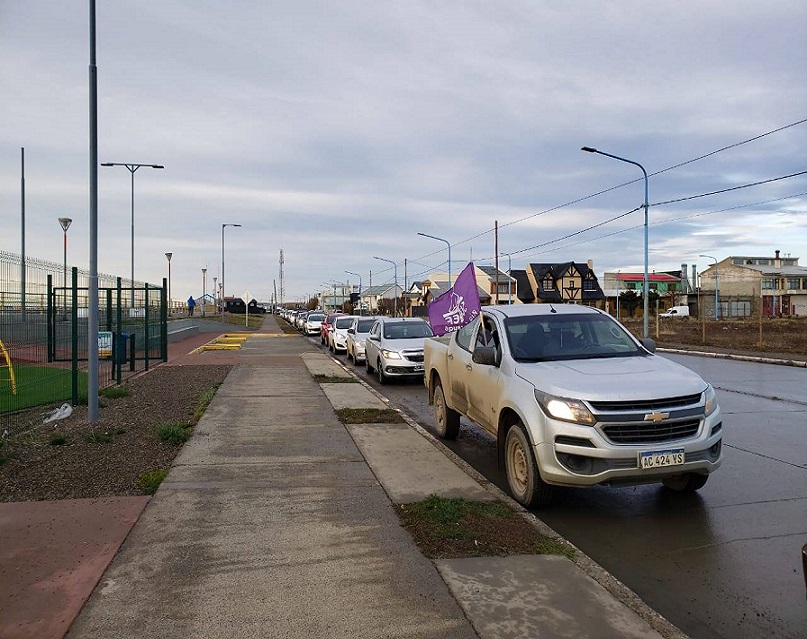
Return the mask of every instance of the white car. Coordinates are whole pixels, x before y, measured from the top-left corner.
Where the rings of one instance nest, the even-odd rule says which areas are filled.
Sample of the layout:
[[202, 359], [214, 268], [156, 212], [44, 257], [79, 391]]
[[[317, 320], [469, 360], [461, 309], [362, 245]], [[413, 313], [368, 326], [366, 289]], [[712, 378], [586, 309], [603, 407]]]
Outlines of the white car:
[[303, 333], [308, 336], [319, 335], [321, 330], [321, 326], [322, 322], [325, 318], [324, 313], [310, 312], [305, 318], [303, 325]]
[[377, 372], [379, 384], [385, 384], [392, 378], [422, 378], [424, 373], [424, 343], [426, 338], [434, 336], [431, 327], [424, 320], [417, 318], [380, 317], [375, 322], [365, 342], [365, 366], [368, 373]]
[[336, 317], [332, 320], [328, 334], [328, 342], [329, 350], [334, 353], [346, 352], [347, 346], [347, 342], [348, 330], [352, 324], [356, 316], [348, 315], [341, 315]]
[[378, 318], [375, 316], [362, 316], [360, 317], [354, 317], [352, 324], [347, 331], [347, 336], [346, 351], [348, 360], [352, 360], [354, 365], [358, 365], [365, 360], [365, 341], [373, 325]]

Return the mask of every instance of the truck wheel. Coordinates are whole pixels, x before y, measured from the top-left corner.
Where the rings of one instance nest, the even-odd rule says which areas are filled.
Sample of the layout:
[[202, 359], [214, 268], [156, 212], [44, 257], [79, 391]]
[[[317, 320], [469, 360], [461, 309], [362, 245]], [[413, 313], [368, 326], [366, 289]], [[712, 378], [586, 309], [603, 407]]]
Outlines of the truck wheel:
[[380, 361], [378, 361], [376, 367], [379, 384], [383, 385], [387, 384], [389, 378], [384, 374], [382, 365]]
[[438, 436], [444, 439], [452, 440], [457, 438], [460, 428], [460, 414], [447, 406], [442, 385], [437, 383], [434, 390], [434, 404], [435, 418]]
[[547, 505], [552, 502], [553, 489], [541, 479], [529, 440], [522, 424], [518, 422], [511, 427], [507, 433], [505, 444], [505, 468], [509, 487], [514, 499], [526, 508], [530, 508]]
[[370, 363], [370, 359], [366, 354], [365, 357], [365, 368], [368, 375], [373, 373], [375, 371]]
[[677, 492], [693, 492], [698, 490], [704, 486], [708, 479], [708, 475], [704, 475], [695, 473], [684, 473], [667, 478], [662, 481], [663, 486], [670, 490]]

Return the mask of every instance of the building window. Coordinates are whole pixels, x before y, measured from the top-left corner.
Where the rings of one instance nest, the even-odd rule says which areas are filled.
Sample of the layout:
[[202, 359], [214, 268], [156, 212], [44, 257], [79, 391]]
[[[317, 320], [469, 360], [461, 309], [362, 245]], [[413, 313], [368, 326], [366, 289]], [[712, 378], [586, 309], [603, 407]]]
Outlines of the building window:
[[586, 291], [595, 291], [597, 287], [596, 286], [596, 282], [593, 280], [585, 280], [583, 283], [583, 289]]
[[787, 279], [787, 290], [795, 290], [800, 288], [800, 278], [796, 277], [791, 277]]
[[553, 291], [554, 289], [554, 285], [551, 279], [545, 279], [542, 283], [542, 290], [545, 291]]

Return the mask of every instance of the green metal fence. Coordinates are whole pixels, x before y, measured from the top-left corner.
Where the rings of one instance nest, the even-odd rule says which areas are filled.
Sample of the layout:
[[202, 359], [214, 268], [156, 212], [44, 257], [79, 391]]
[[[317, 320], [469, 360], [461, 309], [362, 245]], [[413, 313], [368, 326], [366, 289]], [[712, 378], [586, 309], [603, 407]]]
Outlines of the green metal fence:
[[[74, 405], [86, 402], [89, 343], [88, 327], [89, 309], [89, 273], [73, 266], [68, 273], [63, 265], [27, 258], [23, 266], [20, 256], [0, 251], [0, 435], [17, 433], [41, 422], [50, 411], [65, 402]], [[127, 377], [167, 358], [167, 306], [165, 280], [162, 287], [99, 274], [98, 342], [99, 346], [99, 386], [103, 387], [122, 382]]]

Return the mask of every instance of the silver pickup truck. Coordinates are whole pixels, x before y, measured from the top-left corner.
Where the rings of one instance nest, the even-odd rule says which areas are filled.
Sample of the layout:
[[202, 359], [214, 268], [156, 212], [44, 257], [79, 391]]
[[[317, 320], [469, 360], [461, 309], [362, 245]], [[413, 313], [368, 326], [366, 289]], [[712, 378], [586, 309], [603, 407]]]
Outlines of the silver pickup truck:
[[722, 418], [713, 387], [692, 371], [655, 354], [652, 340], [636, 340], [623, 326], [601, 310], [577, 305], [536, 304], [484, 307], [480, 317], [449, 336], [426, 339], [424, 352], [425, 384], [435, 411], [438, 435], [449, 440], [458, 437], [462, 415], [496, 437], [499, 463], [504, 466], [512, 496], [527, 508], [551, 503], [555, 486], [625, 485], [658, 482], [675, 491], [693, 491], [702, 487], [722, 462]]

